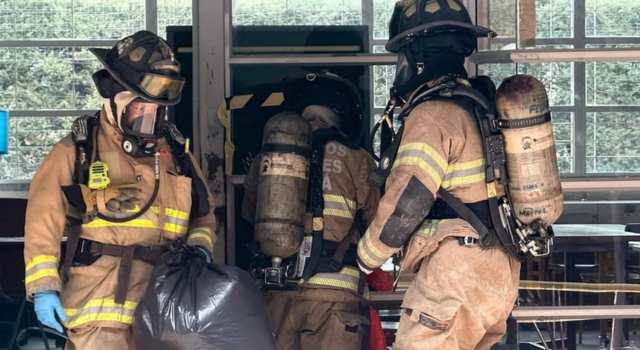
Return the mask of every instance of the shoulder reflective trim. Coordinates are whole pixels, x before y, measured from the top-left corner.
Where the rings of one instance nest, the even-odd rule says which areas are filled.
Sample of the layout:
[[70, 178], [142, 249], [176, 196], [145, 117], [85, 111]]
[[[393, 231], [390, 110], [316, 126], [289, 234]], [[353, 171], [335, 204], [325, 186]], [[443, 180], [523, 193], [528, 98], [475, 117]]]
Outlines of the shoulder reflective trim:
[[38, 255], [33, 258], [29, 261], [25, 267], [25, 271], [27, 271], [31, 269], [37, 265], [44, 263], [58, 263], [58, 257], [49, 255]]
[[448, 164], [447, 160], [443, 158], [443, 156], [429, 145], [425, 143], [406, 143], [408, 144], [401, 145], [398, 150], [398, 157], [400, 157], [401, 153], [411, 151], [417, 151], [427, 156], [437, 164], [443, 172], [447, 172]]
[[189, 213], [175, 209], [169, 208], [165, 208], [165, 215], [166, 215], [170, 217], [177, 218], [183, 220], [188, 220], [189, 218]]
[[88, 302], [81, 308], [65, 308], [65, 313], [68, 319], [65, 325], [69, 328], [75, 328], [90, 322], [103, 321], [109, 321], [118, 322], [126, 324], [131, 324], [133, 320], [133, 315], [138, 303], [131, 301], [127, 301], [123, 304], [118, 304], [111, 298], [105, 299], [93, 299]]
[[46, 268], [40, 269], [29, 274], [25, 276], [25, 285], [31, 284], [37, 280], [47, 277], [49, 277], [59, 279], [58, 271], [56, 265], [56, 268]]
[[427, 237], [429, 237], [433, 235], [437, 230], [438, 225], [440, 221], [438, 220], [425, 220], [421, 225], [417, 231], [416, 234], [420, 236]]
[[331, 216], [349, 219], [353, 219], [354, 216], [352, 212], [348, 210], [343, 210], [330, 208], [326, 208], [324, 209], [323, 210], [323, 216]]
[[371, 241], [371, 236], [370, 231], [367, 231], [363, 237], [358, 243], [358, 255], [363, 262], [370, 267], [377, 267], [382, 265], [389, 257], [381, 251], [376, 247], [375, 247]]
[[150, 229], [158, 228], [156, 224], [152, 221], [148, 219], [136, 219], [121, 223], [112, 222], [97, 218], [93, 220], [88, 223], [82, 225], [83, 228], [96, 228], [119, 227], [142, 228], [152, 228]]
[[210, 233], [198, 232], [193, 231], [189, 234], [188, 239], [188, 241], [195, 240], [204, 240], [207, 244], [209, 248], [213, 248], [213, 242]]

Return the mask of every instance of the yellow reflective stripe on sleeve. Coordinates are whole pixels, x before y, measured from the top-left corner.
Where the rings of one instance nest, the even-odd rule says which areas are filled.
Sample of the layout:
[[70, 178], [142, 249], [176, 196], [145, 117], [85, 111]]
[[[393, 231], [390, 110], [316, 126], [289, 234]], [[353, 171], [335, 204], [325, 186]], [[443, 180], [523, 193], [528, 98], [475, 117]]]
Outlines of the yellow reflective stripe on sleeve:
[[28, 262], [25, 268], [25, 286], [37, 280], [47, 277], [55, 278], [58, 279], [59, 277], [57, 269], [59, 260], [56, 256], [46, 255], [40, 255], [36, 256]]
[[189, 218], [189, 213], [175, 209], [169, 208], [165, 208], [165, 215], [183, 220], [188, 220]]
[[307, 285], [312, 285], [345, 289], [352, 291], [357, 293], [360, 274], [356, 268], [348, 266], [335, 273], [317, 273], [306, 281], [301, 282]]
[[179, 225], [181, 224], [171, 223], [165, 223], [163, 227], [163, 230], [170, 233], [181, 235], [187, 232], [188, 228], [187, 226]]
[[431, 166], [421, 159], [416, 157], [403, 157], [401, 158], [397, 158], [394, 164], [393, 168], [400, 166], [413, 166], [417, 167], [424, 172], [427, 176], [431, 178], [436, 187], [440, 186], [442, 182], [442, 176]]
[[37, 265], [44, 263], [58, 263], [58, 259], [56, 256], [44, 255], [38, 255], [40, 256], [36, 256], [28, 262], [25, 268], [25, 272], [31, 269]]
[[399, 147], [398, 152], [398, 156], [399, 158], [401, 153], [409, 151], [418, 151], [432, 160], [439, 166], [442, 171], [446, 172], [448, 167], [448, 163], [439, 152], [438, 152], [429, 145], [425, 143], [409, 143]]
[[198, 239], [205, 240], [210, 248], [214, 247], [213, 246], [213, 242], [211, 236], [210, 230], [207, 228], [208, 229], [200, 228], [197, 229], [192, 229], [189, 235], [188, 240], [193, 240]]
[[369, 267], [377, 267], [382, 265], [389, 257], [372, 244], [370, 231], [367, 231], [363, 237], [358, 244], [358, 255], [363, 262]]
[[27, 285], [33, 282], [42, 278], [48, 277], [55, 278], [59, 278], [57, 268], [48, 268], [46, 269], [42, 269], [35, 272], [31, 274], [26, 275], [25, 278], [25, 285]]

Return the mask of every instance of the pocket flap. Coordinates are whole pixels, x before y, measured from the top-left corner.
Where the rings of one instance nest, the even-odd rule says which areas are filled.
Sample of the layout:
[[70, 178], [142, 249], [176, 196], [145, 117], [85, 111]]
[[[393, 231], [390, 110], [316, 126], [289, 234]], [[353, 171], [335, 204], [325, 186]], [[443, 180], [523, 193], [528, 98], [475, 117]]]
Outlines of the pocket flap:
[[368, 318], [362, 315], [349, 312], [341, 311], [334, 311], [333, 313], [340, 321], [342, 323], [346, 326], [351, 327], [360, 326], [358, 325], [368, 326], [370, 323]]

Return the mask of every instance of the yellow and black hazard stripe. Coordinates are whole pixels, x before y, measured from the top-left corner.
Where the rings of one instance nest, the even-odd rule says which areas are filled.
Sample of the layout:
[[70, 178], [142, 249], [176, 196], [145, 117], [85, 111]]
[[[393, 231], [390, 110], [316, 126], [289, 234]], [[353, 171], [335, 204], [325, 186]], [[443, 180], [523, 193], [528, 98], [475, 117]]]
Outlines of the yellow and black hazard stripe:
[[257, 108], [269, 108], [281, 106], [284, 102], [284, 94], [281, 92], [272, 92], [266, 95], [262, 94], [248, 94], [238, 95], [227, 98], [224, 102], [219, 105], [217, 112], [218, 119], [225, 129], [225, 161], [226, 175], [232, 175], [233, 167], [233, 157], [235, 150], [235, 146], [232, 139], [231, 120], [231, 111], [249, 108], [259, 109]]

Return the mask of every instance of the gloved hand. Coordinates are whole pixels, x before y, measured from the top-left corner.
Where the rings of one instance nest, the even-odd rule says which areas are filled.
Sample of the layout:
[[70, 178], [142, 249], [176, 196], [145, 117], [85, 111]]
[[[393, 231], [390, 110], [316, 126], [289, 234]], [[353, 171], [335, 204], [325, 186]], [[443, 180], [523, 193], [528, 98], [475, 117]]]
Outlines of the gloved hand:
[[56, 314], [61, 321], [66, 321], [66, 318], [62, 304], [56, 292], [50, 291], [34, 294], [34, 307], [37, 318], [43, 325], [52, 328], [61, 333], [64, 333], [63, 327], [55, 316]]
[[211, 252], [206, 248], [201, 246], [196, 245], [194, 246], [196, 253], [200, 256], [205, 260], [207, 264], [212, 264], [213, 262], [213, 256]]
[[136, 208], [140, 203], [141, 190], [137, 184], [125, 184], [121, 185], [115, 186], [110, 186], [103, 190], [92, 190], [85, 185], [79, 185], [87, 212], [93, 212], [98, 206], [98, 210], [102, 206], [114, 213], [119, 214], [129, 215], [131, 210]]

